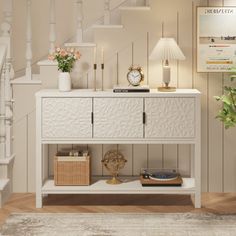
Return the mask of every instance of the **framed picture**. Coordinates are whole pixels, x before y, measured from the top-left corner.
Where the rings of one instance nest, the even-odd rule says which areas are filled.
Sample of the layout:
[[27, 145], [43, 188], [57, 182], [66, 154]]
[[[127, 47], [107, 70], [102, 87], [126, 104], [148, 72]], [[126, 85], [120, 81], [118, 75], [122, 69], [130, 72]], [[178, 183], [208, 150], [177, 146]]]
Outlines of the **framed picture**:
[[197, 72], [229, 72], [232, 68], [236, 68], [236, 29], [235, 25], [236, 19], [236, 7], [198, 7], [197, 12]]

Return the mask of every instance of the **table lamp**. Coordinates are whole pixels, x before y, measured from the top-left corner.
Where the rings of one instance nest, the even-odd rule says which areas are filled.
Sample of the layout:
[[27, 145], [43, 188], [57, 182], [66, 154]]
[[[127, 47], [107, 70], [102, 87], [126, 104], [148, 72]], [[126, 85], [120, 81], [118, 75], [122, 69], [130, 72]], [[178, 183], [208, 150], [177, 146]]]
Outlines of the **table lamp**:
[[185, 57], [183, 53], [177, 44], [174, 38], [161, 38], [157, 43], [150, 55], [150, 60], [160, 60], [164, 61], [163, 68], [163, 83], [166, 85], [163, 87], [158, 87], [158, 90], [161, 91], [171, 92], [176, 90], [176, 88], [174, 87], [170, 87], [169, 85], [171, 77], [171, 69], [169, 63], [169, 61], [174, 60], [185, 60]]

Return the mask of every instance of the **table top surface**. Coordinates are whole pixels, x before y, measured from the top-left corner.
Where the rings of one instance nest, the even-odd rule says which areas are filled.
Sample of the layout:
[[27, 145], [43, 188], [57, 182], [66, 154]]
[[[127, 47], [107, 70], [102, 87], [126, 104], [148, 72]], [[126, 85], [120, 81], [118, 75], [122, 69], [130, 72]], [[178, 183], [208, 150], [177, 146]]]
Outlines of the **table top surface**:
[[128, 92], [114, 93], [112, 89], [108, 90], [102, 91], [101, 90], [95, 91], [91, 89], [74, 89], [68, 92], [62, 92], [57, 89], [45, 89], [41, 90], [36, 93], [36, 97], [137, 97], [188, 97], [199, 96], [201, 93], [196, 89], [178, 89], [174, 92], [162, 92], [156, 90], [158, 89], [151, 89], [150, 92]]

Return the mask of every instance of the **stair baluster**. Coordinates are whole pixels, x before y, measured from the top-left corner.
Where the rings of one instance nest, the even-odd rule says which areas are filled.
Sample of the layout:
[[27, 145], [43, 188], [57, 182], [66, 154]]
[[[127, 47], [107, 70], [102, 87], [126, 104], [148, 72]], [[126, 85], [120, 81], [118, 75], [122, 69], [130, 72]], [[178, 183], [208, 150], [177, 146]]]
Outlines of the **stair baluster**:
[[6, 68], [6, 64], [4, 64], [2, 70], [0, 81], [0, 159], [4, 159], [6, 156], [6, 134], [5, 117], [5, 109], [6, 111], [5, 102], [5, 80]]
[[12, 63], [11, 46], [11, 36], [12, 24], [13, 4], [13, 0], [3, 0], [3, 10], [4, 20], [1, 28], [2, 28], [4, 40], [2, 37], [2, 40], [7, 41], [6, 44], [10, 44], [8, 45], [7, 54], [7, 59], [11, 66], [10, 69], [10, 76], [12, 80], [14, 77], [14, 69]]
[[5, 77], [5, 100], [6, 108], [5, 112], [6, 120], [5, 126], [6, 125], [5, 131], [6, 129], [6, 157], [9, 158], [12, 154], [12, 138], [11, 129], [13, 120], [12, 103], [12, 98], [11, 85], [10, 83], [11, 77], [10, 73], [11, 69], [11, 64], [9, 61], [9, 59], [6, 60]]
[[77, 8], [77, 21], [76, 38], [76, 42], [78, 43], [82, 43], [83, 41], [83, 0], [76, 0]]
[[12, 20], [12, 0], [3, 0], [3, 8], [4, 22], [8, 22], [11, 26]]
[[111, 23], [111, 19], [110, 4], [110, 0], [105, 0], [104, 9], [104, 25], [108, 25]]
[[32, 36], [31, 19], [31, 0], [26, 0], [27, 6], [27, 20], [26, 37], [26, 41], [27, 39], [26, 46], [26, 76], [25, 74], [26, 79], [32, 80], [32, 70], [31, 66], [32, 62]]
[[55, 0], [50, 0], [50, 21], [49, 25], [50, 29], [49, 34], [49, 40], [50, 44], [49, 53], [51, 54], [53, 53], [55, 49], [56, 35], [56, 27], [55, 10]]

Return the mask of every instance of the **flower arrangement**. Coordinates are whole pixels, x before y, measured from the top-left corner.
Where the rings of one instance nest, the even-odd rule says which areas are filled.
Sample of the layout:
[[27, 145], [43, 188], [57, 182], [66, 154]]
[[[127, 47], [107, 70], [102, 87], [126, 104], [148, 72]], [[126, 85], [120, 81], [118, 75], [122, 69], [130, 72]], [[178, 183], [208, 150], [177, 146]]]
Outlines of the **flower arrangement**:
[[48, 58], [49, 60], [58, 62], [58, 70], [62, 72], [66, 72], [70, 73], [72, 71], [75, 61], [80, 59], [81, 55], [79, 51], [77, 51], [73, 48], [69, 48], [65, 49], [59, 47], [55, 47], [55, 52], [49, 55]]

